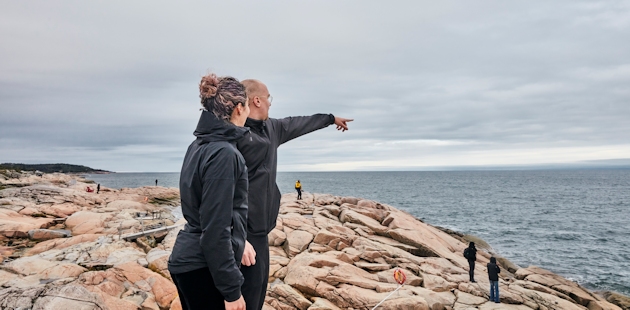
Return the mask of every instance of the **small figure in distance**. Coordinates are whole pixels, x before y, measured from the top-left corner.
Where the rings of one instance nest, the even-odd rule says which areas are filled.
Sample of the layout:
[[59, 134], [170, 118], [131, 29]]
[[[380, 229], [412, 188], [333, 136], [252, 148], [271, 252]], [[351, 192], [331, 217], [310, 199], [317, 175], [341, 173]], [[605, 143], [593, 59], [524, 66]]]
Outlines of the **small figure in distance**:
[[301, 180], [297, 180], [297, 182], [295, 184], [295, 188], [297, 192], [297, 199], [300, 200], [302, 199], [302, 193], [301, 189], [302, 187], [300, 181]]
[[474, 272], [476, 257], [476, 253], [477, 251], [474, 242], [469, 242], [469, 247], [465, 249], [463, 254], [466, 259], [468, 260], [469, 266], [469, 274], [470, 282], [475, 283], [474, 276]]
[[100, 184], [97, 184], [97, 195], [100, 191]]
[[500, 303], [499, 294], [499, 277], [500, 269], [496, 262], [496, 258], [491, 256], [490, 261], [487, 265], [488, 274], [490, 283], [490, 301], [494, 301], [496, 303]]
[[159, 185], [158, 184], [158, 180], [156, 178], [155, 182], [155, 186]]

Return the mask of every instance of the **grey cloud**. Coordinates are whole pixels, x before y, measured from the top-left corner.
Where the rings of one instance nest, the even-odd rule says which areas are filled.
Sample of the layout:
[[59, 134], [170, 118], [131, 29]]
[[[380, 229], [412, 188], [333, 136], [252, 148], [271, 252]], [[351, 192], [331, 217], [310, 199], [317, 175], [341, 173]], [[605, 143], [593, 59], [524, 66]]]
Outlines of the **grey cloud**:
[[[4, 39], [0, 54], [0, 138], [0, 161], [13, 161], [90, 163], [98, 168], [131, 171], [177, 171], [198, 117], [197, 80], [209, 70], [223, 75], [264, 80], [275, 98], [271, 113], [272, 117], [326, 113], [355, 118], [350, 131], [342, 134], [328, 129], [301, 138], [281, 147], [281, 166], [302, 168], [309, 163], [379, 162], [385, 159], [414, 166], [419, 163], [460, 166], [464, 157], [477, 158], [480, 151], [511, 158], [513, 164], [530, 162], [533, 155], [518, 157], [518, 153], [536, 152], [538, 162], [554, 161], [557, 152], [589, 154], [589, 158], [567, 157], [566, 161], [609, 159], [600, 156], [630, 157], [627, 140], [630, 91], [626, 86], [630, 81], [630, 5], [623, 1], [490, 2], [414, 2], [368, 3], [360, 1], [297, 3], [270, 1], [262, 3], [188, 2], [184, 3], [124, 2], [92, 3], [77, 1], [60, 3], [7, 2], [0, 14], [0, 34]], [[444, 164], [440, 158], [454, 160]]]

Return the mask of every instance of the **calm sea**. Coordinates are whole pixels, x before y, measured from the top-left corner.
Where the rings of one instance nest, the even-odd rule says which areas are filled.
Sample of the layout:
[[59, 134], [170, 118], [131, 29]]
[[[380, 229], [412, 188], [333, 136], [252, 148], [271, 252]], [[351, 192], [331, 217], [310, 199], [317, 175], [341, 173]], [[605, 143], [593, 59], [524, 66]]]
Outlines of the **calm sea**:
[[[277, 180], [282, 193], [292, 193], [295, 180], [300, 179], [304, 191], [372, 199], [404, 210], [429, 223], [480, 237], [492, 245], [495, 251], [521, 266], [536, 265], [546, 268], [595, 290], [614, 290], [630, 296], [630, 169], [610, 170], [596, 170], [494, 171], [403, 172], [279, 172]], [[178, 187], [178, 173], [119, 173], [106, 175], [91, 175], [87, 178], [113, 188], [154, 185], [157, 178], [160, 186]]]

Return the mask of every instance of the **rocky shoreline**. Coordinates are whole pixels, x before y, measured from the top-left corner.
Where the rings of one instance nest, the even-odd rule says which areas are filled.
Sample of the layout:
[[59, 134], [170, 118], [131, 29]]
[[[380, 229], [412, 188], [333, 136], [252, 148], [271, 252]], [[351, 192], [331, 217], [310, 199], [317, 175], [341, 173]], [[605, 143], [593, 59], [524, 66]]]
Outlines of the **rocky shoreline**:
[[[395, 269], [402, 269], [407, 277], [406, 284], [381, 305], [378, 309], [630, 309], [628, 297], [613, 293], [594, 293], [567, 279], [535, 266], [520, 268], [505, 259], [499, 259], [502, 269], [500, 284], [501, 303], [488, 302], [489, 285], [485, 268], [490, 256], [486, 250], [479, 251], [476, 273], [477, 283], [468, 283], [468, 265], [461, 254], [471, 237], [429, 225], [404, 212], [382, 203], [358, 198], [304, 193], [303, 200], [297, 201], [294, 194], [284, 195], [276, 228], [269, 235], [271, 250], [270, 283], [264, 309], [370, 309], [398, 287], [393, 275]], [[102, 187], [100, 193], [86, 191], [87, 186], [95, 189], [95, 184], [76, 175], [20, 173], [12, 171], [0, 171], [0, 275], [0, 309], [181, 309], [166, 263], [177, 234], [184, 221], [175, 219], [170, 210], [179, 203], [179, 191], [173, 188], [149, 187], [116, 190]], [[142, 231], [154, 233], [142, 236]]]

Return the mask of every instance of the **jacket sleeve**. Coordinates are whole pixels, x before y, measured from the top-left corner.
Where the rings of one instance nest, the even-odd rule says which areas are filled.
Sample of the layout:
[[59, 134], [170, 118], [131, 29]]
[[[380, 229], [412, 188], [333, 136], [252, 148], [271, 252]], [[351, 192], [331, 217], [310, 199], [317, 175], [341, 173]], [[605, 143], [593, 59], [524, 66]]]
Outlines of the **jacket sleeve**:
[[234, 301], [241, 297], [240, 288], [244, 280], [234, 256], [231, 233], [233, 201], [237, 179], [238, 159], [236, 155], [223, 148], [204, 164], [202, 197], [199, 212], [202, 231], [200, 240], [200, 244], [216, 287], [228, 302]]
[[297, 116], [280, 119], [269, 119], [272, 121], [279, 144], [281, 144], [303, 135], [326, 127], [334, 123], [334, 116], [331, 114], [317, 114], [310, 116]]

